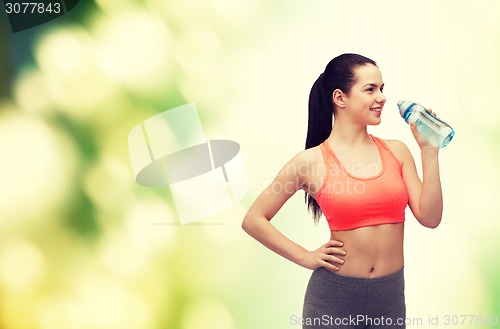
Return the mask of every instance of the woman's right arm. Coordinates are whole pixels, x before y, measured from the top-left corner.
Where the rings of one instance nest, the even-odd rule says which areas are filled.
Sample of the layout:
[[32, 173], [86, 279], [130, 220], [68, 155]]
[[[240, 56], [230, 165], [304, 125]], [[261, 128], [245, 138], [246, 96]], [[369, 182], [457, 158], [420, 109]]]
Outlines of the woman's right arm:
[[345, 252], [341, 249], [342, 243], [338, 241], [331, 240], [314, 251], [309, 251], [289, 239], [273, 226], [270, 221], [288, 199], [298, 190], [306, 186], [306, 178], [308, 170], [303, 170], [308, 168], [307, 156], [303, 150], [289, 161], [280, 171], [274, 180], [259, 196], [252, 205], [245, 216], [241, 227], [250, 235], [272, 251], [299, 265], [309, 269], [315, 269], [319, 267], [324, 267], [332, 271], [338, 271], [338, 265], [343, 264], [343, 260], [333, 255], [345, 255]]

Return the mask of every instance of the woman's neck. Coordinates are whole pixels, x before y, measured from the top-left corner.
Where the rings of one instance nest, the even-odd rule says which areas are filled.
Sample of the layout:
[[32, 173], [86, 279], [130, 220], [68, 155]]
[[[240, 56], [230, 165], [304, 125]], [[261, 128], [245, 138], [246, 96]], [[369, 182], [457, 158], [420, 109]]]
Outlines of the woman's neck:
[[367, 131], [367, 125], [362, 126], [354, 124], [350, 124], [342, 122], [335, 122], [333, 125], [332, 130], [328, 139], [333, 142], [334, 140], [336, 144], [342, 144], [346, 146], [352, 147], [358, 145], [363, 144], [371, 140]]

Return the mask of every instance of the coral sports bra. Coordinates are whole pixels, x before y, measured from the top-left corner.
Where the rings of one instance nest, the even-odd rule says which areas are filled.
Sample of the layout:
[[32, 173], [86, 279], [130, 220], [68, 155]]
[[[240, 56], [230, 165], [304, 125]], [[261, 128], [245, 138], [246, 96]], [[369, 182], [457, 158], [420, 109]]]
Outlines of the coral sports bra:
[[[377, 147], [381, 158], [382, 168], [376, 175], [365, 177], [357, 177], [347, 171], [337, 158], [326, 140], [320, 146], [325, 163], [325, 175], [317, 196], [317, 202], [326, 218], [331, 231], [345, 231], [362, 227], [404, 222], [405, 218], [405, 209], [408, 203], [408, 193], [402, 177], [402, 169], [399, 161], [384, 142], [378, 138], [370, 135]], [[364, 169], [360, 164], [360, 169]]]

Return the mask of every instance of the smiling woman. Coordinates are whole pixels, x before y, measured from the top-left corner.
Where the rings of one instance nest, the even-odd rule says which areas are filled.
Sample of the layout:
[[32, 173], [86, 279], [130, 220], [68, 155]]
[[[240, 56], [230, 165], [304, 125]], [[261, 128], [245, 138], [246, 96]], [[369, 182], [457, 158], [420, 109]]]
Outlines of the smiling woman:
[[[405, 328], [404, 319], [406, 315], [403, 268], [404, 264], [403, 247], [405, 208], [409, 205], [416, 219], [424, 226], [434, 228], [441, 222], [442, 201], [438, 162], [439, 149], [434, 148], [411, 124], [411, 130], [421, 149], [423, 165], [423, 184], [418, 176], [412, 155], [402, 142], [395, 140], [383, 140], [367, 133], [367, 126], [381, 124], [381, 115], [386, 99], [383, 93], [384, 84], [380, 70], [374, 61], [358, 54], [343, 54], [333, 59], [314, 84], [310, 93], [308, 131], [305, 150], [299, 153], [286, 164], [273, 181], [261, 194], [248, 211], [243, 221], [243, 229], [268, 248], [301, 266], [313, 270], [305, 295], [303, 311], [303, 328]], [[306, 250], [286, 237], [269, 222], [289, 198], [300, 189], [304, 190], [309, 209], [316, 221], [325, 216], [330, 229], [330, 241], [313, 251]], [[336, 319], [356, 318], [355, 323], [326, 323], [308, 320], [326, 317]], [[369, 323], [368, 319], [386, 319], [383, 323], [379, 321]], [[308, 168], [299, 171], [289, 168]], [[276, 189], [284, 185], [288, 189]]]

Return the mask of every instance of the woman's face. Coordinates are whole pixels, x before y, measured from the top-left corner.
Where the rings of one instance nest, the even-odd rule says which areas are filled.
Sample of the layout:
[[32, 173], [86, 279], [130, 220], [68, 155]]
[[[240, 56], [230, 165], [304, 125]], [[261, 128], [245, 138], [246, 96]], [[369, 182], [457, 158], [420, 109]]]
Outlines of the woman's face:
[[369, 64], [357, 67], [354, 71], [356, 77], [356, 81], [346, 99], [346, 112], [357, 122], [364, 125], [376, 125], [381, 122], [381, 118], [380, 118], [386, 99], [383, 93], [383, 89], [384, 85], [379, 67]]

